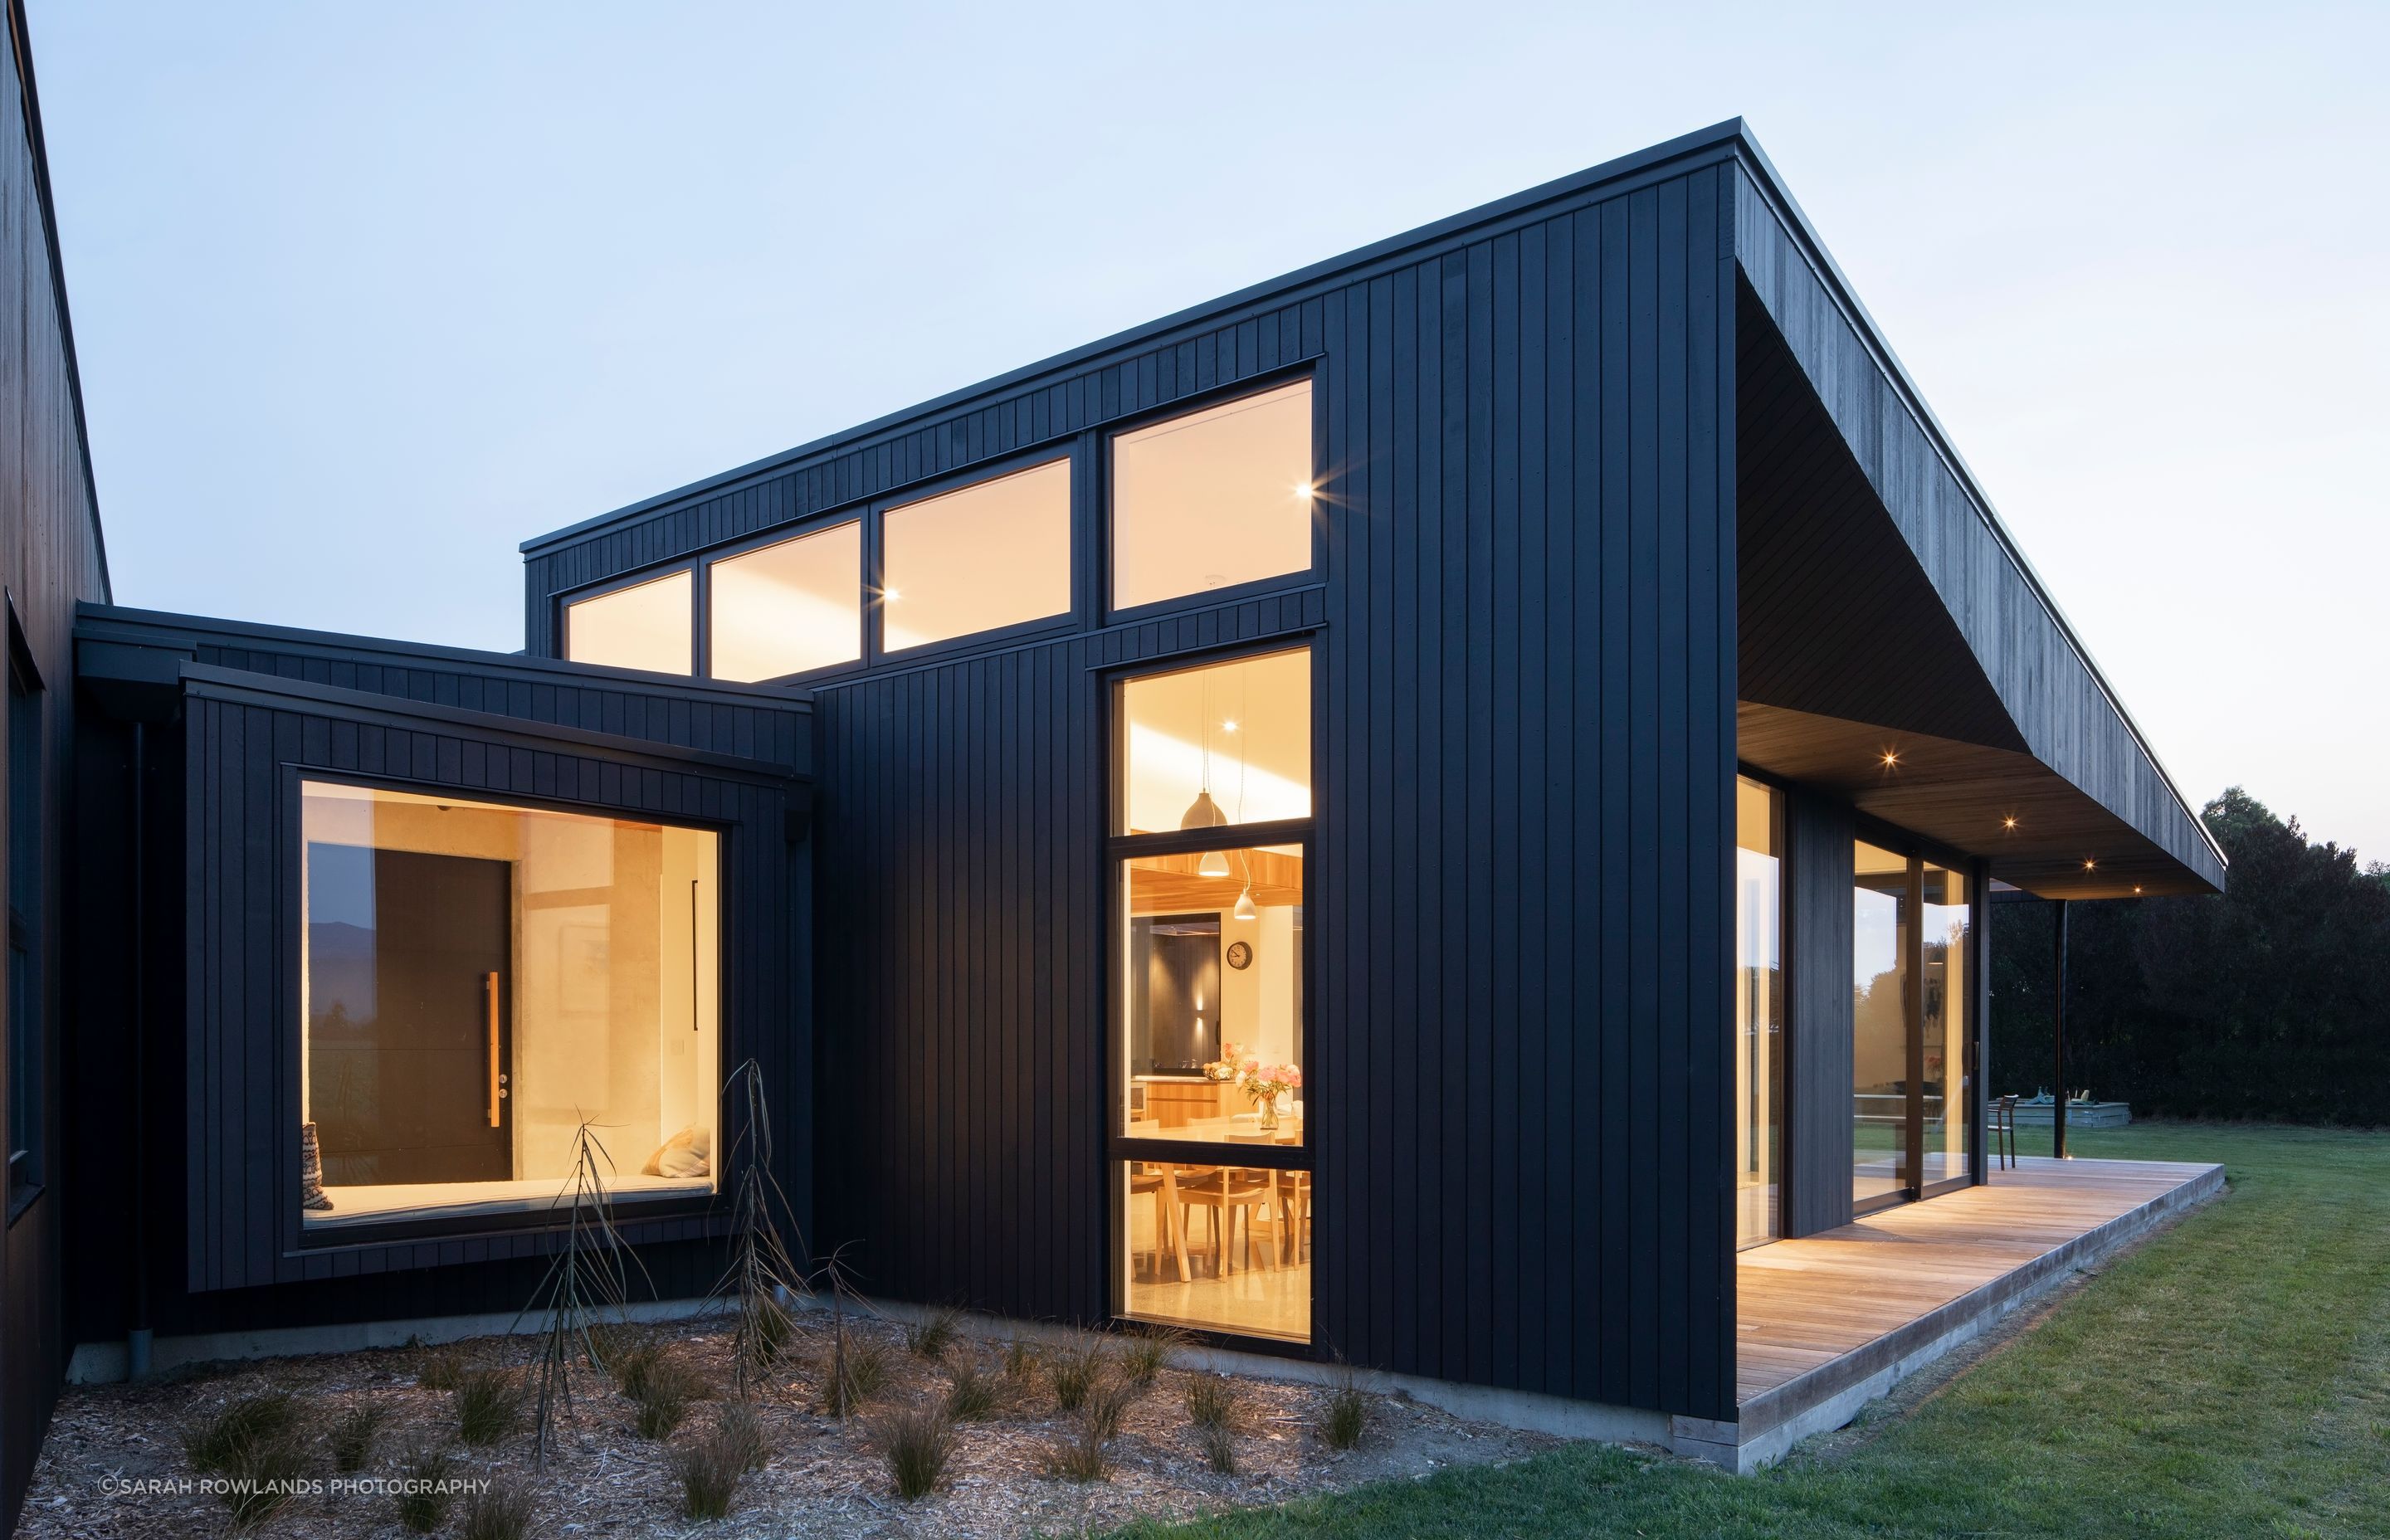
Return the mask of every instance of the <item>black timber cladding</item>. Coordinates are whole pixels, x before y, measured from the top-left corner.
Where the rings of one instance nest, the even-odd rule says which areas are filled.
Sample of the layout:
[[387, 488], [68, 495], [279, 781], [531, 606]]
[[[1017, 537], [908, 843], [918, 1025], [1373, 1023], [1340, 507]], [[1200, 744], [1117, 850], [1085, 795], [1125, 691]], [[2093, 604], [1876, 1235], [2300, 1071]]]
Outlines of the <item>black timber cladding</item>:
[[[1369, 1367], [1720, 1418], [1733, 1407], [1726, 946], [1734, 766], [1732, 139], [1709, 135], [1533, 195], [527, 547], [526, 639], [535, 654], [557, 650], [558, 596], [1269, 371], [1308, 366], [1326, 417], [1324, 567], [1299, 595], [1119, 627], [1083, 606], [1079, 635], [818, 683], [822, 764], [823, 1019], [822, 1238], [847, 1242], [869, 1290], [1042, 1317], [1105, 1315], [1103, 823], [1106, 668], [1305, 625], [1319, 660], [1309, 1081], [1320, 1213], [1314, 1295], [1317, 1343]], [[1097, 550], [1083, 497], [1079, 549]]]
[[[122, 1132], [122, 1076], [87, 1079], [81, 1161], [118, 1217], [143, 1193], [151, 1217], [152, 1324], [162, 1334], [518, 1310], [538, 1282], [554, 1237], [533, 1229], [304, 1247], [297, 1243], [295, 1037], [294, 782], [302, 773], [704, 824], [723, 830], [723, 1064], [756, 1058], [778, 1123], [776, 1174], [810, 1229], [812, 1095], [810, 849], [803, 841], [813, 741], [810, 701], [784, 691], [707, 688], [539, 661], [85, 606], [79, 629], [87, 691], [147, 712], [149, 858], [145, 887], [125, 840], [133, 810], [129, 722], [93, 720], [78, 751], [89, 785], [78, 829], [96, 891], [117, 916], [87, 921], [87, 934], [122, 936], [124, 906], [149, 896], [151, 1036], [139, 1042], [131, 1000], [116, 983], [95, 991], [83, 1028], [94, 1052], [122, 1065], [148, 1060], [152, 1157], [137, 1181]], [[704, 1294], [723, 1267], [719, 1215], [700, 1212], [646, 1218], [623, 1216], [660, 1298]], [[78, 1340], [121, 1339], [131, 1305], [124, 1280], [136, 1267], [119, 1223], [79, 1258]], [[772, 759], [724, 751], [752, 746]]]

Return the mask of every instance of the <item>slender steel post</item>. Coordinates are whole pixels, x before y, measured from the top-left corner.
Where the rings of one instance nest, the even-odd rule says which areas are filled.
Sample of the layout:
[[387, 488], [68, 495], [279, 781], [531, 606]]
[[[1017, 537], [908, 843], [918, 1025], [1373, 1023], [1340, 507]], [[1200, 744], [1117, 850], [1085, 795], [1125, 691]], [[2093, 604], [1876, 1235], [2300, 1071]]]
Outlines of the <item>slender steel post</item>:
[[2056, 900], [2055, 942], [2055, 970], [2056, 985], [2053, 1007], [2053, 1041], [2055, 1084], [2053, 1088], [2053, 1155], [2060, 1160], [2067, 1158], [2066, 1136], [2066, 1104], [2070, 1093], [2067, 1087], [2064, 1024], [2067, 992], [2068, 903], [2062, 898]]

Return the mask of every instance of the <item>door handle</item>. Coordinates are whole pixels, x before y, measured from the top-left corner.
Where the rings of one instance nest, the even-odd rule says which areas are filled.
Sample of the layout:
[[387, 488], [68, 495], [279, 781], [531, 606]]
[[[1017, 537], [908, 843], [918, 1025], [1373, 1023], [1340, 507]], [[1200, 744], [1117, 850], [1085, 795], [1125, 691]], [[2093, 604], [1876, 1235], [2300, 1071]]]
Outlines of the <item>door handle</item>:
[[486, 999], [487, 1090], [486, 1108], [488, 1126], [495, 1129], [502, 1125], [501, 1099], [505, 1095], [502, 1085], [500, 1034], [500, 975], [495, 971], [489, 971], [484, 978]]

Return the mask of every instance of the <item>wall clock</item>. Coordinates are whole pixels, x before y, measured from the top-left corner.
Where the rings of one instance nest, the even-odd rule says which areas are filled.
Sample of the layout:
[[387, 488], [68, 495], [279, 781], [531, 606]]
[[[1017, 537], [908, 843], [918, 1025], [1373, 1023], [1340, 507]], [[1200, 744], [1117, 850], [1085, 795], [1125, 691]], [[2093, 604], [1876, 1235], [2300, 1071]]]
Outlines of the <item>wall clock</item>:
[[1253, 950], [1248, 943], [1240, 941], [1230, 944], [1226, 953], [1226, 958], [1232, 969], [1244, 969], [1250, 968], [1253, 958]]

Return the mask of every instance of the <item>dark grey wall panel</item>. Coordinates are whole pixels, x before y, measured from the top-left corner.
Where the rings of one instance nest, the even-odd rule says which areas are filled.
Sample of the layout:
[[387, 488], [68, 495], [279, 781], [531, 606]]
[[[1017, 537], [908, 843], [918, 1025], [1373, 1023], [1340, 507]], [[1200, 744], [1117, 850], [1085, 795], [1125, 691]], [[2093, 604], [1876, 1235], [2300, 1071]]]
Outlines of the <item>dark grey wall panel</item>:
[[1786, 920], [1788, 1053], [1784, 1098], [1786, 1123], [1784, 1230], [1788, 1238], [1814, 1234], [1849, 1222], [1852, 1215], [1852, 1020], [1854, 982], [1854, 821], [1848, 807], [1831, 799], [1792, 790], [1784, 797], [1789, 892]]
[[[0, 807], [21, 789], [37, 802], [45, 843], [38, 857], [39, 891], [17, 898], [35, 930], [31, 995], [40, 1075], [38, 1135], [27, 1141], [38, 1153], [42, 1182], [0, 1230], [0, 1533], [13, 1523], [62, 1379], [63, 1255], [77, 1239], [62, 1200], [72, 1180], [64, 1136], [71, 1126], [60, 1092], [81, 1052], [66, 1024], [77, 1016], [77, 980], [68, 962], [66, 910], [75, 880], [71, 848], [62, 837], [73, 800], [76, 710], [71, 634], [76, 600], [106, 598], [109, 583], [92, 475], [23, 6], [12, 0], [6, 6], [11, 61], [0, 67], [0, 581], [29, 661], [40, 675], [38, 785], [8, 787], [14, 757], [0, 740]], [[0, 1109], [10, 1105], [10, 1062], [0, 1052]], [[0, 818], [0, 872], [7, 871], [6, 818]], [[15, 982], [0, 979], [0, 1000]]]
[[[1309, 1093], [1319, 1198], [1314, 1322], [1320, 1348], [1392, 1370], [1717, 1417], [1733, 1408], [1725, 928], [1733, 793], [1734, 614], [1731, 199], [1727, 176], [1709, 167], [1428, 248], [1275, 314], [1237, 324], [1239, 367], [1314, 359], [1330, 480], [1323, 581], [1280, 598], [820, 684], [823, 1072], [823, 1238], [845, 1244], [871, 1290], [1034, 1316], [1093, 1317], [1108, 1311], [1102, 1131], [1104, 669], [1308, 626], [1320, 656]], [[594, 544], [672, 555], [716, 513], [663, 507]], [[615, 574], [584, 542], [531, 558], [533, 616], [558, 586]], [[1126, 379], [1197, 342], [1089, 364], [1086, 379]], [[881, 485], [854, 469], [819, 469], [840, 497]], [[1082, 412], [1160, 398], [1139, 389], [1082, 398]]]
[[[433, 713], [364, 708], [268, 677], [217, 674], [186, 681], [182, 741], [186, 817], [181, 855], [186, 1033], [182, 1041], [186, 1149], [180, 1193], [165, 1195], [164, 1223], [183, 1226], [182, 1286], [196, 1295], [412, 1269], [534, 1258], [552, 1249], [554, 1237], [538, 1231], [310, 1250], [298, 1245], [295, 926], [290, 776], [301, 768], [487, 795], [533, 797], [609, 812], [707, 822], [724, 827], [723, 1064], [759, 1060], [782, 1129], [777, 1174], [807, 1226], [811, 1182], [809, 993], [790, 970], [801, 953], [793, 929], [789, 816], [794, 783], [774, 774], [675, 764], [666, 753], [623, 753], [544, 736], [533, 724], [511, 734], [472, 729]], [[626, 1224], [625, 1238], [667, 1248], [719, 1232], [716, 1213]]]

